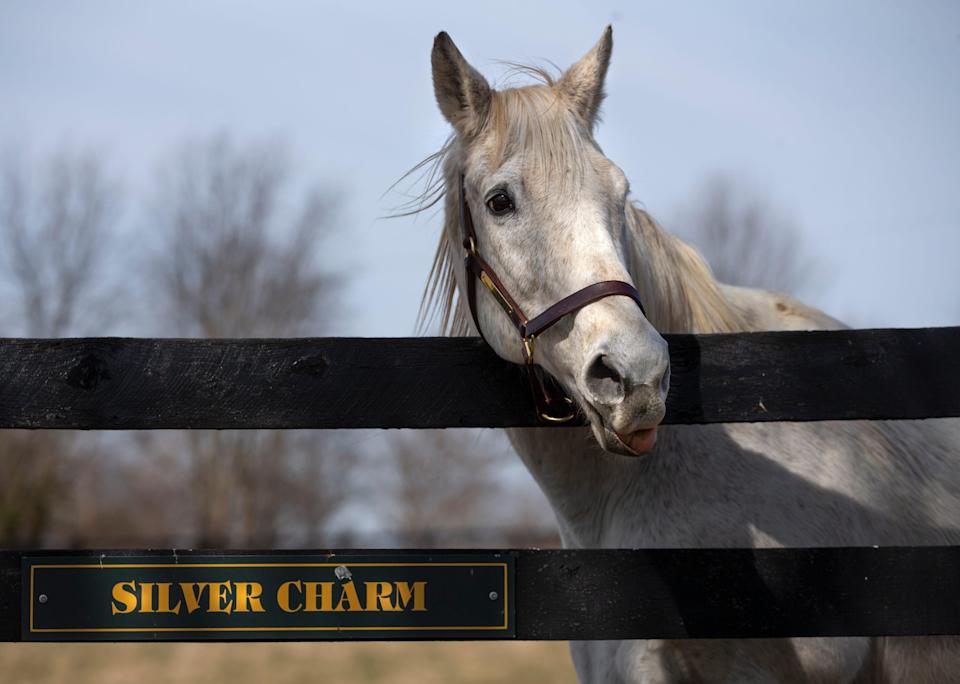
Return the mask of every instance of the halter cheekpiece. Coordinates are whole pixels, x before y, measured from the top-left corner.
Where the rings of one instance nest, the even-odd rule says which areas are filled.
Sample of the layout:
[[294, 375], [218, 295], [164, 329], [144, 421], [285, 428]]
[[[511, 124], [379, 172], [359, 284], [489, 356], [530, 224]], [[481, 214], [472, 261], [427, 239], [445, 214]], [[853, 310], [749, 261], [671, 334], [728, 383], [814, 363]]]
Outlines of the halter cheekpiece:
[[572, 400], [563, 392], [556, 380], [548, 376], [535, 361], [536, 340], [539, 335], [566, 316], [591, 303], [610, 296], [625, 296], [630, 298], [645, 312], [639, 292], [629, 283], [614, 280], [598, 282], [587, 286], [560, 300], [532, 319], [528, 318], [503, 284], [493, 269], [479, 254], [478, 242], [471, 214], [466, 199], [464, 174], [459, 178], [459, 219], [463, 246], [465, 250], [464, 266], [466, 271], [467, 299], [476, 330], [487, 341], [479, 324], [476, 303], [476, 281], [478, 280], [487, 288], [518, 331], [522, 342], [522, 351], [528, 378], [535, 403], [538, 420], [545, 423], [564, 423], [573, 419], [576, 414]]

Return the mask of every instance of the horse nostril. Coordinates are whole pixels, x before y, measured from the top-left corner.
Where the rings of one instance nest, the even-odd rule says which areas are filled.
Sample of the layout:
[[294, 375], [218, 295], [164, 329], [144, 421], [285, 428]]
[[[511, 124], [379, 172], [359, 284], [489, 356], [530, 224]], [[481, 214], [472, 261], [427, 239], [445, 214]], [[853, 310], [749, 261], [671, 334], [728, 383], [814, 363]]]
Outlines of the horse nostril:
[[607, 356], [600, 353], [590, 364], [586, 370], [585, 381], [588, 389], [598, 403], [613, 404], [621, 402], [624, 397], [624, 382], [621, 374], [613, 365]]

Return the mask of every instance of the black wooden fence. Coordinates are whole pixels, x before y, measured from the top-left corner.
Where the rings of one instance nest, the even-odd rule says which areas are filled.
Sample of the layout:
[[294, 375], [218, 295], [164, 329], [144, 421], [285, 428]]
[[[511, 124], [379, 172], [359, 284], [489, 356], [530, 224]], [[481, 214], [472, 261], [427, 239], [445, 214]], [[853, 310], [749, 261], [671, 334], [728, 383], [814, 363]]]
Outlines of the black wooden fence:
[[[181, 340], [99, 338], [0, 341], [0, 428], [117, 429], [246, 428], [409, 428], [534, 426], [535, 422], [520, 369], [499, 360], [478, 339], [407, 339]], [[494, 638], [551, 639], [674, 638], [960, 634], [960, 547], [490, 551], [511, 564], [510, 602], [501, 596], [513, 619], [509, 630], [487, 634]], [[960, 416], [960, 328], [669, 336], [672, 380], [666, 424], [869, 419], [915, 419]], [[0, 550], [0, 641], [26, 640], [36, 604], [49, 598], [33, 591], [32, 561], [77, 557], [76, 551]], [[312, 551], [230, 552], [229, 558], [380, 556], [400, 553], [439, 561], [470, 551]], [[145, 558], [179, 563], [222, 556], [228, 551], [86, 551], [90, 557]], [[302, 633], [266, 631], [255, 639], [303, 638]], [[450, 633], [403, 634], [403, 638], [464, 638]], [[159, 633], [143, 630], [122, 638], [153, 639]], [[344, 638], [325, 631], [319, 638]], [[176, 640], [199, 638], [184, 632]]]

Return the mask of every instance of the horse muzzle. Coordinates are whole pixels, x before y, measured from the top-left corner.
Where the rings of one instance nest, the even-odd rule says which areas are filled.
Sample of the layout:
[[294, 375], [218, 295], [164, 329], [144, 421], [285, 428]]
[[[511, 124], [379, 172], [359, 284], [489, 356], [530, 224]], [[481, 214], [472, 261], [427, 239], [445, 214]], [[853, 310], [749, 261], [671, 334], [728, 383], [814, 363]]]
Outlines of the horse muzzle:
[[594, 354], [584, 369], [578, 382], [585, 410], [598, 441], [603, 448], [620, 454], [637, 456], [649, 452], [656, 443], [657, 427], [664, 417], [666, 409], [665, 401], [669, 388], [669, 358], [665, 342], [640, 349], [637, 345], [630, 346], [605, 344], [601, 351]]

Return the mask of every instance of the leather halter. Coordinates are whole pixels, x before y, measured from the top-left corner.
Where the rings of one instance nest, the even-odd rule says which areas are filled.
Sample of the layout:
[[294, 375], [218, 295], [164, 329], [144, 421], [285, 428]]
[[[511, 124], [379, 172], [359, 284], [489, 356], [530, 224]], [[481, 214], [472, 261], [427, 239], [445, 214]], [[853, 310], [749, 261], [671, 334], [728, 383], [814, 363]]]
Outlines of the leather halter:
[[522, 340], [522, 351], [528, 378], [536, 406], [537, 419], [542, 422], [564, 423], [573, 419], [576, 414], [572, 400], [564, 394], [555, 379], [549, 377], [535, 361], [536, 340], [539, 335], [566, 316], [589, 304], [610, 296], [626, 296], [635, 301], [645, 315], [640, 295], [634, 286], [626, 282], [613, 280], [598, 282], [587, 286], [560, 300], [532, 319], [528, 318], [514, 298], [509, 293], [493, 269], [479, 254], [478, 242], [471, 214], [466, 199], [464, 174], [459, 178], [459, 219], [465, 256], [464, 260], [469, 308], [477, 331], [487, 341], [480, 327], [476, 304], [476, 279], [480, 281], [491, 293], [517, 330]]

